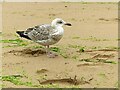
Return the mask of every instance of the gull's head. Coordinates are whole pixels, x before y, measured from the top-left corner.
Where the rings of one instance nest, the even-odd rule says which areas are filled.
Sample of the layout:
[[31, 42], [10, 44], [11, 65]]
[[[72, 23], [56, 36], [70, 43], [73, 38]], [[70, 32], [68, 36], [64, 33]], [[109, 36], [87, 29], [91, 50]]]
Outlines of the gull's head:
[[52, 21], [51, 26], [56, 27], [61, 26], [62, 28], [63, 25], [72, 26], [71, 24], [66, 22], [60, 18], [57, 18]]

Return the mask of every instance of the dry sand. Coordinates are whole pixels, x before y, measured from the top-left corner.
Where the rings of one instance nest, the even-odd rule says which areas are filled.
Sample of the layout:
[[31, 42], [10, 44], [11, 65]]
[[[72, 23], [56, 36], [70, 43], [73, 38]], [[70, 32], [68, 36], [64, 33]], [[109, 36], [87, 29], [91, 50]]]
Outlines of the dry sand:
[[[61, 3], [3, 3], [3, 39], [5, 40], [12, 39], [12, 40], [17, 38], [15, 35], [16, 30], [23, 30], [29, 27], [45, 23], [49, 23], [55, 18], [59, 17], [64, 20], [72, 23], [72, 27], [64, 27], [65, 31], [64, 35], [61, 41], [50, 47], [56, 47], [61, 49], [62, 54], [55, 58], [49, 58], [44, 54], [39, 54], [40, 52], [34, 55], [30, 54], [34, 51], [27, 53], [25, 53], [35, 49], [30, 47], [36, 46], [40, 46], [32, 42], [25, 40], [27, 39], [21, 39], [26, 42], [30, 44], [26, 46], [21, 46], [13, 47], [17, 44], [3, 43], [3, 59], [2, 61], [3, 75], [14, 75], [19, 74], [24, 77], [20, 79], [24, 82], [32, 82], [32, 84], [38, 85], [42, 84], [48, 87], [69, 87], [92, 88], [99, 88], [97, 87], [105, 88], [110, 87], [108, 88], [113, 88], [117, 87], [118, 81], [118, 54], [117, 47], [118, 39], [117, 41], [118, 35], [118, 28], [117, 26], [118, 22], [117, 13], [118, 7], [117, 9], [117, 4], [101, 3], [103, 4], [97, 3], [86, 4], [76, 3], [66, 3]], [[8, 81], [3, 81], [3, 86], [8, 88], [13, 87], [13, 88], [17, 87], [19, 88], [30, 87], [34, 87], [31, 85], [16, 85]], [[80, 46], [85, 47], [85, 51], [81, 52]], [[36, 50], [41, 50], [40, 48]], [[106, 62], [108, 61], [113, 63]]]

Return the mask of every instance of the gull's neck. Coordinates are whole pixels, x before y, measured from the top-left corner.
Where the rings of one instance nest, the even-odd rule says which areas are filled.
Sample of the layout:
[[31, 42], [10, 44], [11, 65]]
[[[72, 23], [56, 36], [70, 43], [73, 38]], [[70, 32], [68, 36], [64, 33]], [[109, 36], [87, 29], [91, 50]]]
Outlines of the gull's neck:
[[61, 28], [63, 27], [60, 25], [52, 25], [51, 23], [51, 25], [54, 29]]
[[62, 35], [64, 32], [64, 30], [62, 26], [60, 25], [51, 25], [55, 32], [57, 32]]

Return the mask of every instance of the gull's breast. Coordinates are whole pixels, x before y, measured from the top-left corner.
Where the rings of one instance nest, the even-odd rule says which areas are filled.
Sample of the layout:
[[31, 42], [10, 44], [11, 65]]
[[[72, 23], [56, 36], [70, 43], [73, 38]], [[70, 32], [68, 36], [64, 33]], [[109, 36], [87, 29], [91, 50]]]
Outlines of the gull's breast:
[[61, 39], [63, 35], [64, 31], [62, 27], [59, 28], [55, 31], [57, 32], [54, 32], [51, 36], [51, 44], [54, 44], [61, 40]]

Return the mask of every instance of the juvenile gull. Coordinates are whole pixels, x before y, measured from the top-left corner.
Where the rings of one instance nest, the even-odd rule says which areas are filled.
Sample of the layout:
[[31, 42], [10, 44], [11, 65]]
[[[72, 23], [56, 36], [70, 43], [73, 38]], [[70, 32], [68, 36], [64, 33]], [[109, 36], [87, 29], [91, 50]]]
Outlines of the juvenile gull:
[[62, 26], [65, 25], [71, 26], [71, 24], [66, 22], [60, 18], [58, 18], [54, 19], [51, 23], [52, 24], [45, 24], [39, 25], [26, 29], [26, 31], [16, 31], [17, 34], [19, 34], [19, 36], [33, 41], [42, 45], [46, 47], [47, 56], [51, 57], [55, 57], [55, 56], [54, 54], [50, 52], [49, 47], [49, 45], [52, 45], [56, 43], [62, 38], [64, 32], [64, 28], [63, 30]]

